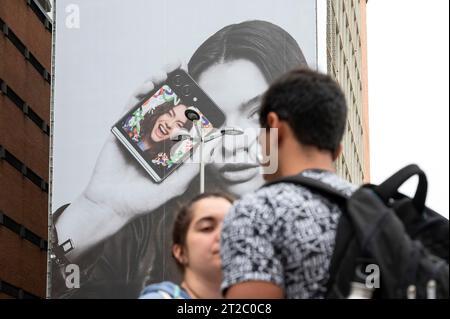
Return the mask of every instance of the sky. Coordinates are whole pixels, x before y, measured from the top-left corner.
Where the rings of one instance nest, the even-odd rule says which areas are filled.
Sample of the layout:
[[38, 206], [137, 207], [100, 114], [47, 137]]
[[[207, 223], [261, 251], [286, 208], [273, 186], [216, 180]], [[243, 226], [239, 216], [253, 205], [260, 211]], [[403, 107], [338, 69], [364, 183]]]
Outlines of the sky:
[[[369, 83], [369, 120], [371, 175], [371, 183], [379, 183], [405, 165], [412, 163], [418, 164], [428, 176], [428, 190], [427, 205], [448, 218], [449, 214], [449, 0], [369, 0], [367, 6], [367, 16]], [[417, 182], [416, 178], [404, 185], [400, 190], [410, 195], [414, 193]]]

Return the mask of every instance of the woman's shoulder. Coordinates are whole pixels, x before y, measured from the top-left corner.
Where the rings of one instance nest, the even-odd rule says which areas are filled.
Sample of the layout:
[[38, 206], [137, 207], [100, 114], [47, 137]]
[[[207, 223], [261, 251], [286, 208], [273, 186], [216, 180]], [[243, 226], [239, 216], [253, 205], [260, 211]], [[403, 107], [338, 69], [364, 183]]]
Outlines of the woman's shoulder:
[[149, 285], [145, 287], [140, 296], [139, 299], [191, 299], [189, 295], [178, 285], [168, 281]]

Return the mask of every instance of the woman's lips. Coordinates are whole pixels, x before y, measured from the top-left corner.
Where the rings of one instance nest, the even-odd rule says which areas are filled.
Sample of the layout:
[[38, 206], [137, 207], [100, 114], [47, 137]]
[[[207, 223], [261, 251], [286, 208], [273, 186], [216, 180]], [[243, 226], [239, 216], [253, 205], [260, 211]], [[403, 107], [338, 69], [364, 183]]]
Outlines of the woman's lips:
[[219, 171], [222, 177], [226, 180], [233, 183], [240, 183], [245, 182], [251, 179], [257, 175], [259, 171], [259, 165], [255, 164], [235, 163], [237, 164], [225, 164]]

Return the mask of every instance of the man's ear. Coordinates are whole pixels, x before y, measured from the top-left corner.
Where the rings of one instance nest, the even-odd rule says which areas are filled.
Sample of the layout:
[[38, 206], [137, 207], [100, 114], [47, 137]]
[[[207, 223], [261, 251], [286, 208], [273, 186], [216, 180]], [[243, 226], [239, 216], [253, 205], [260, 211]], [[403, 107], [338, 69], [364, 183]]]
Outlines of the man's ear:
[[278, 116], [275, 112], [269, 112], [267, 115], [267, 121], [269, 128], [279, 128], [280, 124], [280, 120]]
[[338, 148], [336, 150], [332, 155], [332, 158], [333, 162], [337, 160], [337, 159], [341, 154], [343, 150], [343, 145], [341, 144], [339, 144]]
[[172, 251], [173, 255], [178, 262], [183, 265], [186, 265], [187, 263], [187, 258], [184, 252], [184, 250], [180, 245], [176, 244], [174, 246], [173, 244]]
[[267, 116], [267, 123], [269, 128], [273, 129], [277, 129], [278, 138], [278, 142], [280, 142], [284, 135], [284, 127], [285, 123], [282, 122], [279, 117], [275, 112], [269, 112]]

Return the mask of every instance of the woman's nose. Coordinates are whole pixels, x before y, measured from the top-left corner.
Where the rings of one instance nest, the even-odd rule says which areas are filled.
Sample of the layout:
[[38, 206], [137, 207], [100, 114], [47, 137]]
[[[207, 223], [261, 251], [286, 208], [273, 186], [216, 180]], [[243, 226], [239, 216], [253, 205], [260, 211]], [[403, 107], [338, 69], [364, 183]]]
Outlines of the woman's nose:
[[220, 242], [221, 234], [221, 228], [220, 226], [218, 227], [217, 228], [215, 234], [215, 238], [214, 236], [215, 241]]
[[236, 114], [228, 114], [226, 115], [225, 126], [229, 127], [232, 126], [237, 126], [241, 124], [241, 121], [238, 115], [237, 117]]
[[253, 120], [249, 119], [248, 114], [245, 112], [230, 112], [231, 114], [226, 114], [225, 126], [238, 127], [241, 129], [245, 130], [251, 128], [257, 127], [258, 125]]
[[170, 129], [172, 129], [174, 127], [175, 121], [176, 120], [170, 120], [166, 122], [167, 127]]

